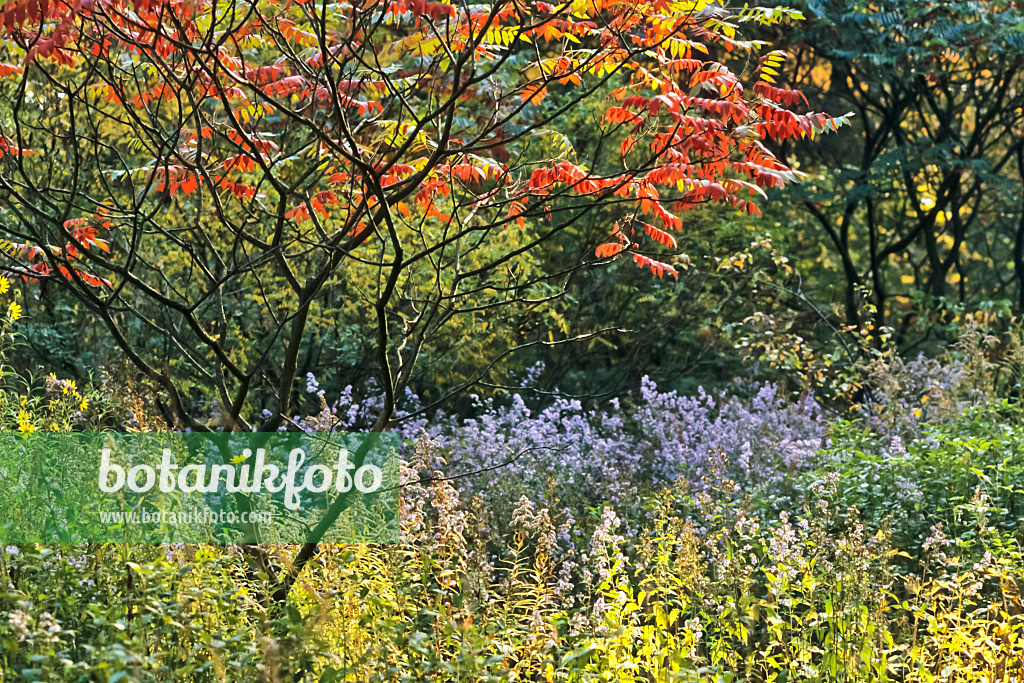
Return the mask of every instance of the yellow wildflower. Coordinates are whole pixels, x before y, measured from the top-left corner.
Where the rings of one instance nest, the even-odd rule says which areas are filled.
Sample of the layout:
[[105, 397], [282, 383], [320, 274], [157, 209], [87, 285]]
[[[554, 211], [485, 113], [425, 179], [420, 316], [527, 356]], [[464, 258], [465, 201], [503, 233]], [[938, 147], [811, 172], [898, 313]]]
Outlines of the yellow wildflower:
[[31, 422], [29, 413], [23, 409], [18, 415], [19, 431], [26, 433], [33, 433], [35, 430], [34, 426]]
[[13, 320], [17, 320], [21, 317], [22, 313], [22, 309], [20, 305], [15, 302], [11, 302], [9, 306], [8, 313], [9, 317]]
[[88, 409], [88, 401], [87, 397], [83, 397], [82, 399], [79, 407], [81, 411], [84, 411]]
[[10, 284], [9, 280], [5, 277], [0, 276], [0, 294], [6, 294], [10, 288]]

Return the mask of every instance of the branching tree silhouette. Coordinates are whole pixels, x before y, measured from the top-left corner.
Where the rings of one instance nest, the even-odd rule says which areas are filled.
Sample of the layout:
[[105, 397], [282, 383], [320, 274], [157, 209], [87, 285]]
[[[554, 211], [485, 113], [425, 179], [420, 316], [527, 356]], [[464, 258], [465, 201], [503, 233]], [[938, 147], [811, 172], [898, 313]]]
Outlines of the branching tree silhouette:
[[[905, 332], [922, 312], [915, 291], [938, 308], [953, 302], [971, 306], [991, 298], [1012, 300], [1017, 311], [1024, 310], [1024, 260], [1016, 257], [1022, 250], [1020, 191], [1024, 180], [1015, 161], [1024, 144], [1024, 34], [1020, 31], [1021, 12], [1016, 5], [990, 1], [940, 5], [918, 1], [867, 3], [856, 0], [828, 3], [811, 0], [806, 4], [817, 19], [785, 32], [796, 48], [793, 83], [810, 97], [815, 106], [850, 108], [856, 115], [850, 133], [827, 144], [805, 147], [782, 158], [801, 159], [805, 167], [822, 168], [820, 181], [801, 185], [802, 202], [826, 245], [839, 262], [846, 320], [851, 324], [866, 323], [880, 336], [885, 325]], [[860, 291], [867, 291], [873, 312], [866, 314]], [[952, 316], [948, 309], [940, 317], [948, 322]]]
[[[577, 269], [622, 257], [659, 276], [675, 276], [671, 252], [684, 210], [705, 202], [723, 202], [755, 214], [754, 198], [794, 177], [761, 141], [806, 137], [838, 127], [842, 119], [791, 112], [800, 95], [771, 85], [782, 56], [735, 37], [739, 23], [774, 23], [790, 17], [783, 9], [747, 9], [730, 16], [699, 0], [576, 0], [566, 4], [496, 0], [484, 5], [410, 0], [368, 0], [351, 4], [292, 0], [15, 0], [0, 13], [0, 38], [6, 61], [0, 68], [0, 218], [8, 271], [68, 288], [102, 324], [134, 365], [161, 389], [161, 412], [170, 428], [276, 431], [288, 427], [311, 312], [332, 296], [356, 301], [376, 318], [375, 353], [384, 401], [372, 430], [387, 430], [425, 340], [460, 316], [495, 315], [514, 305], [538, 305], [559, 294]], [[596, 211], [608, 224], [576, 241], [578, 249], [557, 272], [536, 272], [524, 259]], [[599, 108], [599, 142], [587, 150], [573, 150], [571, 131], [559, 127], [565, 112], [582, 105]], [[195, 385], [215, 388], [223, 414], [215, 427], [195, 416], [186, 392]], [[317, 549], [318, 528], [281, 583], [280, 601]], [[747, 90], [726, 63], [744, 64], [757, 84]], [[614, 173], [592, 170], [614, 158]], [[265, 404], [270, 416], [260, 420], [252, 412]]]

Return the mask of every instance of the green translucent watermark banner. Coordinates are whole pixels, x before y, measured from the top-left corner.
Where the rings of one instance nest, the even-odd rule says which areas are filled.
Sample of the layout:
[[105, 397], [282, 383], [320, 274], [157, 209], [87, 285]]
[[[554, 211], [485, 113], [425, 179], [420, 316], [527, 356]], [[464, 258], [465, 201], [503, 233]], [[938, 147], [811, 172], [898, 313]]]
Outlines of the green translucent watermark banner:
[[[123, 433], [24, 434], [0, 432], [0, 543], [34, 543], [134, 542], [145, 543], [301, 543], [310, 540], [345, 543], [397, 543], [398, 517], [399, 435], [392, 433], [219, 433], [215, 434]], [[321, 540], [310, 535], [327, 527]]]

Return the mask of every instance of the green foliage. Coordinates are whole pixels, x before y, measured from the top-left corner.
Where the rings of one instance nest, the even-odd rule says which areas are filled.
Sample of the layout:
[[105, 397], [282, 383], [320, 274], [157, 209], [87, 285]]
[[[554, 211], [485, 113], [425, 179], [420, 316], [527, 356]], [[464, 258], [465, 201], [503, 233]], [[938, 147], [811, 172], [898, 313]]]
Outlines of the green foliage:
[[8, 546], [0, 563], [0, 578], [8, 587], [0, 597], [3, 620], [0, 624], [0, 668], [15, 681], [221, 681], [230, 670], [233, 681], [258, 679], [267, 653], [247, 613], [255, 606], [238, 584], [243, 569], [237, 559], [214, 548], [171, 549], [106, 545], [44, 547]]
[[[898, 546], [918, 554], [930, 528], [941, 523], [955, 539], [969, 533], [974, 521], [963, 514], [968, 502], [984, 500], [991, 509], [994, 523], [988, 531], [1009, 536], [1017, 532], [1024, 515], [1024, 464], [1018, 456], [1024, 451], [1024, 415], [1018, 405], [1004, 401], [984, 408], [971, 408], [951, 421], [930, 427], [920, 436], [905, 444], [900, 441], [888, 443], [856, 422], [844, 422], [833, 425], [830, 448], [822, 455], [840, 475], [836, 500], [864, 511], [865, 521], [871, 528], [889, 527]], [[816, 475], [812, 475], [797, 488], [806, 488]]]
[[785, 226], [787, 253], [807, 279], [813, 300], [854, 326], [892, 327], [898, 346], [936, 352], [958, 335], [947, 327], [960, 314], [1003, 305], [1019, 313], [1024, 305], [1024, 237], [1019, 190], [1024, 178], [1020, 143], [1024, 114], [1020, 106], [1024, 16], [1015, 4], [988, 1], [944, 3], [921, 0], [810, 2], [799, 5], [809, 20], [774, 34], [799, 49], [785, 78], [806, 93], [816, 107], [853, 111], [850, 131], [812, 145], [793, 146], [789, 153], [808, 180], [787, 190], [788, 203], [768, 204], [768, 216]]

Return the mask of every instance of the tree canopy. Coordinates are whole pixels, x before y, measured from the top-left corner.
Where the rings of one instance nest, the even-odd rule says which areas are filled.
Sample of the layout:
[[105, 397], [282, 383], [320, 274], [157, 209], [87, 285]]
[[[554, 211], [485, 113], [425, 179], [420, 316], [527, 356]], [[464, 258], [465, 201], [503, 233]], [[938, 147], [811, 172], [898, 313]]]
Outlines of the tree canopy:
[[[747, 8], [733, 15], [701, 0], [579, 0], [558, 5], [497, 0], [486, 6], [407, 0], [361, 2], [24, 2], [7, 4], [0, 19], [7, 60], [0, 92], [3, 149], [0, 190], [9, 271], [69, 290], [97, 318], [134, 365], [159, 386], [166, 423], [197, 429], [280, 429], [291, 419], [299, 367], [318, 347], [311, 343], [338, 310], [357, 320], [386, 399], [377, 427], [386, 425], [422, 351], [458, 319], [493, 326], [505, 309], [535, 307], [563, 293], [570, 274], [599, 261], [627, 258], [658, 277], [679, 275], [672, 254], [685, 210], [715, 202], [757, 215], [757, 198], [795, 177], [765, 143], [810, 137], [837, 128], [844, 120], [792, 111], [803, 96], [774, 84], [784, 55], [736, 34], [742, 24], [774, 25], [795, 15], [787, 10]], [[194, 387], [214, 387], [221, 417], [212, 427], [192, 415]], [[581, 132], [564, 129], [569, 111], [590, 104], [600, 112], [584, 148], [575, 148]], [[536, 255], [555, 245], [566, 254], [553, 267], [543, 267]], [[500, 336], [502, 348], [489, 345], [493, 363], [523, 344]], [[476, 381], [470, 376], [439, 395], [438, 400]]]

